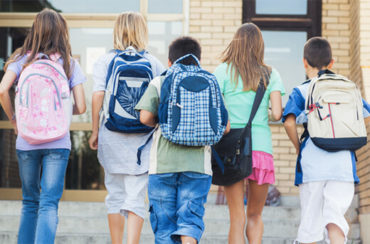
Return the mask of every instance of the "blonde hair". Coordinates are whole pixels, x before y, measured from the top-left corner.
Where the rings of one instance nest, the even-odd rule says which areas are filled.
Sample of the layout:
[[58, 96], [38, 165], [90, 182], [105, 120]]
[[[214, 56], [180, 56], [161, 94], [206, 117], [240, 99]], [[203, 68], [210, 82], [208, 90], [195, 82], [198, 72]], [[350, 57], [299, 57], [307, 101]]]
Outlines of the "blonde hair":
[[124, 50], [130, 46], [134, 47], [136, 50], [140, 51], [145, 49], [147, 45], [148, 41], [148, 31], [146, 21], [142, 15], [142, 14], [135, 12], [123, 12], [117, 17], [114, 28], [114, 48], [120, 50]]
[[41, 52], [48, 55], [59, 53], [63, 59], [63, 67], [69, 79], [71, 76], [71, 69], [70, 65], [71, 61], [71, 47], [69, 41], [69, 34], [66, 21], [62, 15], [53, 10], [46, 8], [37, 14], [33, 22], [32, 27], [25, 40], [23, 46], [17, 49], [11, 56], [6, 63], [4, 68], [5, 72], [9, 64], [18, 60], [28, 53], [29, 55], [24, 66], [25, 67], [33, 61], [37, 54]]
[[262, 77], [265, 87], [267, 83], [265, 75], [271, 72], [271, 68], [264, 63], [264, 43], [260, 29], [254, 23], [246, 23], [239, 27], [232, 40], [222, 54], [221, 61], [228, 64], [231, 80], [237, 86], [240, 75], [243, 83], [243, 91], [253, 90], [256, 91], [258, 87], [261, 77]]

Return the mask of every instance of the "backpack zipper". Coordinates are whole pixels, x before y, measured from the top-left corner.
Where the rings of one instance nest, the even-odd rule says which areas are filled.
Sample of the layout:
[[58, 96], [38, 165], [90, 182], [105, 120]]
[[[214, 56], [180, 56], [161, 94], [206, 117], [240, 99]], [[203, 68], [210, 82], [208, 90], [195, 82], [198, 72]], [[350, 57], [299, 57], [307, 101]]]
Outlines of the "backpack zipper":
[[333, 136], [334, 139], [335, 137], [334, 126], [332, 116], [331, 109], [330, 105], [333, 104], [337, 104], [335, 103], [328, 103], [329, 113], [330, 117], [329, 115], [330, 118], [332, 130]]
[[56, 68], [52, 65], [46, 62], [41, 61], [37, 61], [32, 64], [43, 64], [47, 65], [51, 67], [56, 71], [66, 80], [68, 80], [66, 76], [63, 74]]
[[[36, 76], [37, 75], [48, 79], [51, 80], [55, 88], [57, 95], [59, 103], [60, 109], [62, 105], [60, 98], [60, 94], [58, 89], [54, 80], [47, 76], [42, 74], [35, 73], [31, 73], [25, 78], [23, 83], [19, 90], [20, 94], [20, 105], [24, 105], [22, 103], [22, 93], [23, 87], [28, 78], [32, 76]], [[27, 101], [26, 104], [28, 108], [29, 95], [29, 92], [27, 92], [27, 98], [26, 99]], [[28, 81], [27, 87], [27, 91], [29, 90], [29, 83]]]

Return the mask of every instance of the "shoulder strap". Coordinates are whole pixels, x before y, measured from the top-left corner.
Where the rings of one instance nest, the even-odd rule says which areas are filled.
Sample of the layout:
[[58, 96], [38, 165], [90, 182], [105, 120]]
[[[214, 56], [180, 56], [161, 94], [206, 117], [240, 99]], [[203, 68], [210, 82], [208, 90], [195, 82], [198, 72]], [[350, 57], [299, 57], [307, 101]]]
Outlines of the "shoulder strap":
[[[257, 89], [256, 94], [252, 108], [250, 116], [248, 122], [245, 127], [245, 128], [250, 127], [254, 118], [265, 93], [266, 89], [264, 85], [263, 77], [262, 76], [259, 85]], [[264, 76], [268, 81], [269, 77], [269, 74]]]

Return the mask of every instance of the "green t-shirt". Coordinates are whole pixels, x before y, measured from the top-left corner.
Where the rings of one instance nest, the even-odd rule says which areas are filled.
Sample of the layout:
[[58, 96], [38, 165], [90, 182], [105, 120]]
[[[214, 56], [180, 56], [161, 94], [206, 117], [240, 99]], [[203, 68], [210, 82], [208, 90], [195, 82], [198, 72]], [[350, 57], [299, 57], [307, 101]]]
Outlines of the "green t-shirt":
[[[212, 175], [211, 160], [211, 149], [209, 146], [201, 147], [193, 147], [174, 144], [163, 137], [159, 126], [155, 132], [154, 131], [152, 146], [150, 152], [149, 174], [173, 173], [180, 172], [194, 172]], [[134, 109], [141, 110], [145, 110], [150, 112], [157, 116], [159, 103], [160, 91], [163, 81], [163, 77], [157, 77], [151, 81], [147, 89], [139, 102]]]
[[[226, 63], [223, 63], [218, 66], [214, 72], [219, 84], [222, 93], [224, 97], [226, 107], [228, 111], [231, 128], [244, 128], [249, 118], [256, 93], [253, 91], [243, 91], [243, 83], [241, 77], [239, 77], [238, 85], [231, 81], [230, 73], [230, 69]], [[257, 151], [261, 151], [272, 154], [272, 147], [271, 132], [268, 123], [268, 113], [270, 93], [273, 91], [280, 91], [282, 96], [286, 93], [280, 76], [276, 69], [273, 68], [272, 71], [267, 89], [259, 108], [252, 122], [252, 150]]]

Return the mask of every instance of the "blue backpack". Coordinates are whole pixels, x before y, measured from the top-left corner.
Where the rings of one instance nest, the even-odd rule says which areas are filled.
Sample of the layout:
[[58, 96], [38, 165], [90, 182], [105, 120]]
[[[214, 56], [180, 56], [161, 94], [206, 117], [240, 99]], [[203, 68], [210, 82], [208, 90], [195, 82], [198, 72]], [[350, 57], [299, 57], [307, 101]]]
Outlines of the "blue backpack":
[[109, 130], [114, 131], [128, 133], [147, 133], [154, 129], [142, 124], [139, 119], [139, 112], [134, 109], [147, 88], [149, 83], [153, 77], [151, 65], [148, 59], [143, 56], [145, 51], [137, 52], [133, 47], [129, 47], [123, 51], [116, 50], [116, 54], [109, 66], [107, 76], [104, 102], [103, 107], [105, 118], [105, 125]]
[[[160, 97], [160, 103], [158, 112], [159, 122], [163, 137], [174, 143], [189, 146], [201, 146], [212, 145], [218, 142], [222, 137], [228, 121], [228, 117], [218, 83], [214, 75], [202, 69], [197, 58], [193, 54], [188, 54], [178, 59], [167, 71], [161, 88]], [[181, 64], [181, 60], [191, 57], [196, 61], [198, 65], [187, 65]]]

